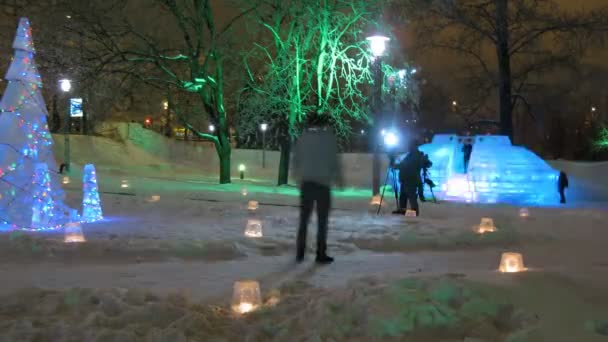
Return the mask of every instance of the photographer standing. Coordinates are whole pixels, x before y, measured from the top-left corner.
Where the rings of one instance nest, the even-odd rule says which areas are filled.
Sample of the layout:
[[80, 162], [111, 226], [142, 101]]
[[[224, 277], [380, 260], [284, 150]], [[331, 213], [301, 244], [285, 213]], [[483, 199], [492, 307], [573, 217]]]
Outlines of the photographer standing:
[[408, 155], [395, 167], [399, 170], [399, 179], [401, 187], [400, 198], [400, 209], [404, 211], [407, 210], [407, 204], [409, 199], [411, 209], [415, 211], [417, 216], [419, 216], [419, 208], [417, 199], [419, 186], [422, 184], [421, 171], [424, 165], [423, 154], [418, 149], [417, 142], [413, 142], [412, 141]]

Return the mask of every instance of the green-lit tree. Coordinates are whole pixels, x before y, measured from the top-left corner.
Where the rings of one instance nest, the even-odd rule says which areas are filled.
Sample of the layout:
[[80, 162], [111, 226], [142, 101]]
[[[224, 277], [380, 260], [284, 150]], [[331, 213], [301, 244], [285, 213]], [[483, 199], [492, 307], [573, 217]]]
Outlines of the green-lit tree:
[[249, 83], [242, 95], [242, 110], [247, 111], [244, 107], [255, 108], [266, 121], [273, 123], [281, 152], [278, 185], [287, 184], [291, 145], [299, 133], [299, 125], [310, 111], [330, 116], [338, 135], [345, 136], [349, 133], [351, 120], [370, 121], [364, 87], [372, 82], [371, 57], [365, 37], [376, 24], [373, 20], [379, 17], [383, 1], [341, 0], [260, 0], [257, 9], [257, 21], [262, 29], [260, 36], [254, 43], [253, 51], [245, 57]]
[[[182, 97], [195, 98], [200, 105], [188, 106], [199, 110], [195, 113], [180, 110], [185, 105], [173, 104], [172, 109], [183, 126], [201, 138], [214, 144], [220, 162], [219, 179], [221, 184], [231, 182], [230, 171], [231, 147], [224, 95], [225, 79], [225, 59], [231, 54], [227, 50], [228, 33], [233, 24], [251, 9], [236, 13], [218, 23], [214, 9], [216, 2], [211, 0], [127, 0], [129, 1], [86, 2], [74, 11], [84, 23], [82, 33], [90, 43], [88, 47], [92, 62], [97, 63], [99, 73], [122, 74], [154, 86], [164, 92], [169, 88]], [[216, 127], [215, 132], [209, 132], [195, 124], [202, 116]]]
[[594, 144], [597, 149], [602, 150], [608, 150], [608, 128], [604, 127], [600, 130], [600, 131], [598, 139], [596, 140]]

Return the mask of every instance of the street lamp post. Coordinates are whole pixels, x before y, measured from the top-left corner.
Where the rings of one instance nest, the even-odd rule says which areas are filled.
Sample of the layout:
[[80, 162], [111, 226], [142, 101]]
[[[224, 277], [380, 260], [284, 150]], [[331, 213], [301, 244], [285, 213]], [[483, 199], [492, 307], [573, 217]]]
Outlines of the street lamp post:
[[[377, 123], [381, 112], [382, 80], [382, 72], [381, 68], [382, 62], [381, 58], [385, 55], [387, 42], [391, 39], [381, 35], [375, 35], [367, 38], [373, 58], [374, 91], [372, 98], [372, 105], [374, 118]], [[380, 191], [380, 155], [378, 149], [380, 142], [380, 133], [376, 127], [371, 135], [373, 152], [372, 169], [372, 192], [374, 196], [378, 195]]]
[[265, 168], [266, 166], [266, 156], [265, 158], [266, 137], [265, 139], [266, 132], [268, 128], [268, 124], [264, 123], [263, 122], [260, 126], [260, 128], [262, 132], [263, 144], [262, 142], [263, 147], [262, 160], [262, 167]]
[[[66, 111], [66, 117], [64, 121], [63, 134], [64, 132], [64, 158], [65, 170], [70, 173], [70, 139], [69, 135], [70, 125], [70, 107], [68, 102], [68, 107]], [[60, 85], [60, 89], [65, 93], [67, 93], [71, 90], [72, 86], [71, 81], [67, 79], [63, 79], [59, 81]]]

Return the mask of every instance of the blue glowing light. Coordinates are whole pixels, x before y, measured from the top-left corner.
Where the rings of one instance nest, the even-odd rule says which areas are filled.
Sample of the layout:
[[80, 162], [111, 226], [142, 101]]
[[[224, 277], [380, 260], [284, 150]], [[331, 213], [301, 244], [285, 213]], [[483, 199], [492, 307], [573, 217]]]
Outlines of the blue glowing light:
[[95, 168], [93, 164], [88, 164], [84, 166], [83, 177], [83, 184], [82, 221], [85, 222], [90, 223], [102, 220], [103, 218], [100, 198], [99, 195], [97, 182]]
[[51, 182], [48, 169], [47, 164], [43, 163], [39, 163], [35, 165], [33, 181], [33, 198], [31, 226], [35, 229], [43, 229], [50, 226], [53, 218], [53, 201], [51, 197]]
[[[433, 165], [428, 171], [428, 176], [436, 185], [432, 192], [438, 199], [475, 203], [504, 203], [534, 205], [552, 205], [558, 203], [557, 180], [559, 172], [550, 167], [547, 163], [535, 154], [524, 147], [513, 146], [508, 138], [504, 136], [477, 136], [471, 139], [473, 147], [468, 166], [466, 171], [463, 150], [464, 138], [453, 135], [436, 135], [431, 143], [420, 146], [419, 150], [427, 154]], [[428, 199], [432, 195], [429, 187], [425, 184], [424, 189], [425, 195]], [[398, 170], [394, 174], [398, 180]]]

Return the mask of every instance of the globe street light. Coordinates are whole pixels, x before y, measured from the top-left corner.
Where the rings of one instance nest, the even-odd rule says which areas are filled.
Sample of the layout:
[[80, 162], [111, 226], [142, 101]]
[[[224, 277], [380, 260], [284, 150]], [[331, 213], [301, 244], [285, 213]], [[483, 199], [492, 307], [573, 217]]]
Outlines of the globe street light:
[[64, 92], [68, 92], [71, 90], [72, 86], [71, 81], [68, 79], [63, 79], [59, 81], [60, 85], [60, 89]]
[[[70, 125], [70, 106], [68, 102], [66, 114], [63, 127], [64, 139], [64, 161], [65, 169], [68, 173], [70, 170], [70, 139], [69, 135]], [[71, 90], [72, 86], [70, 79], [63, 79], [59, 81], [59, 87], [62, 92], [67, 93]]]
[[376, 35], [365, 38], [369, 41], [372, 54], [375, 57], [381, 57], [385, 54], [387, 42], [390, 41], [390, 38], [380, 35]]
[[214, 133], [215, 131], [215, 126], [212, 124], [210, 124], [208, 128], [209, 130], [209, 132]]
[[265, 138], [266, 132], [268, 128], [268, 124], [267, 123], [264, 123], [260, 124], [260, 130], [262, 131], [263, 141], [262, 145], [263, 149], [262, 160], [262, 167], [264, 168], [266, 167], [265, 148], [266, 145], [265, 140], [266, 140]]
[[[387, 43], [391, 39], [382, 35], [374, 35], [366, 38], [369, 43], [371, 53], [373, 57], [373, 64], [372, 64], [374, 80], [374, 87], [372, 101], [373, 115], [376, 122], [382, 121], [379, 119], [381, 108], [382, 87], [383, 79], [381, 67], [382, 62], [381, 59], [385, 55], [387, 48]], [[380, 190], [380, 157], [378, 149], [381, 143], [379, 133], [376, 128], [372, 134], [371, 137], [373, 151], [372, 168], [372, 194], [375, 196], [379, 194]]]

